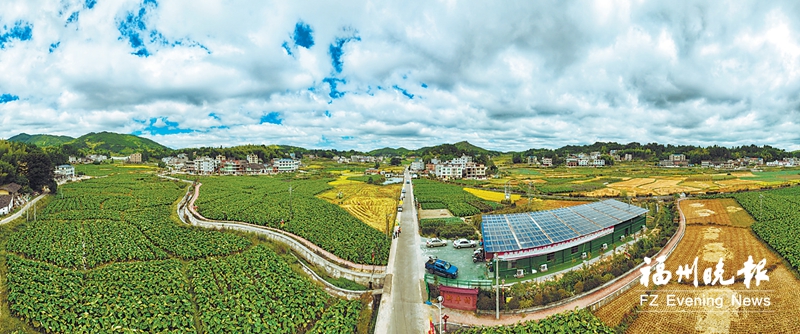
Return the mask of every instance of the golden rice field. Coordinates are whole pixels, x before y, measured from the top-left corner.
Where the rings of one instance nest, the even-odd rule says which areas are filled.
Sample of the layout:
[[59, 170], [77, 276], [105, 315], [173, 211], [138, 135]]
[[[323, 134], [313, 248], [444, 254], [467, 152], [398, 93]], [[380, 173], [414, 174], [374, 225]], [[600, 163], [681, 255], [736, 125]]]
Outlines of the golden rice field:
[[395, 184], [383, 186], [371, 185], [358, 181], [346, 180], [347, 175], [343, 175], [336, 180], [328, 183], [335, 188], [322, 193], [316, 196], [324, 199], [341, 207], [360, 220], [380, 231], [386, 231], [387, 214], [389, 222], [394, 222], [402, 184]]
[[[640, 302], [647, 289], [638, 284], [609, 303], [593, 313], [608, 325], [615, 326], [623, 320], [624, 315], [640, 304], [636, 320], [628, 327], [627, 333], [793, 333], [800, 331], [800, 324], [796, 320], [800, 315], [800, 292], [795, 288], [800, 282], [785, 266], [779, 257], [758, 241], [749, 228], [734, 227], [730, 224], [743, 224], [750, 217], [735, 201], [736, 200], [686, 200], [681, 202], [681, 208], [687, 216], [688, 225], [683, 239], [665, 263], [665, 269], [672, 272], [672, 277], [668, 284], [657, 288], [647, 300], [652, 300], [652, 295], [660, 296], [653, 304]], [[762, 281], [757, 287], [753, 279], [749, 288], [745, 286], [741, 275], [735, 273], [751, 255], [755, 263], [765, 258], [768, 281]], [[720, 258], [724, 261], [723, 280], [735, 276], [735, 281], [730, 285], [704, 286], [703, 277], [706, 268], [715, 268]], [[698, 288], [693, 285], [693, 276], [678, 282], [676, 271], [679, 266], [693, 264], [697, 258]], [[746, 304], [740, 298], [761, 299], [761, 305]], [[691, 299], [693, 303], [679, 305], [674, 301]], [[770, 302], [769, 307], [762, 302], [768, 297]], [[650, 281], [649, 290], [657, 287]], [[673, 302], [669, 305], [667, 299], [670, 294]]]
[[[500, 202], [505, 199], [505, 194], [502, 192], [493, 191], [476, 189], [472, 188], [462, 188], [466, 191], [482, 199], [496, 202]], [[511, 194], [510, 199], [514, 202], [519, 201], [522, 195], [515, 194]]]
[[686, 218], [687, 224], [707, 224], [711, 223], [721, 225], [729, 225], [741, 227], [748, 227], [754, 222], [753, 218], [738, 204], [735, 199], [713, 199], [709, 200], [682, 200], [680, 206]]

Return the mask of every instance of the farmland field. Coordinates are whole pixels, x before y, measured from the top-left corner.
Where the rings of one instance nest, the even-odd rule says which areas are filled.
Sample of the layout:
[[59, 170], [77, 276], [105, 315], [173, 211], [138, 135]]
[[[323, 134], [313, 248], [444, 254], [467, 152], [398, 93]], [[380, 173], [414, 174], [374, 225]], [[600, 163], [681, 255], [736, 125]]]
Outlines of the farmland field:
[[425, 210], [434, 209], [448, 209], [455, 216], [463, 217], [491, 211], [502, 207], [502, 205], [494, 202], [482, 199], [464, 190], [462, 187], [424, 179], [418, 179], [413, 181], [415, 199], [421, 204], [421, 208]]
[[[790, 228], [780, 225], [798, 213], [791, 210], [797, 188], [788, 188], [760, 193], [743, 193], [734, 195], [756, 218], [767, 218], [772, 220], [753, 222], [753, 218], [732, 199], [688, 200], [681, 201], [681, 207], [687, 217], [687, 226], [685, 236], [665, 264], [665, 269], [673, 273], [668, 285], [657, 287], [651, 281], [649, 288], [637, 285], [594, 313], [609, 326], [617, 326], [631, 309], [640, 304], [640, 296], [648, 289], [656, 289], [652, 294], [661, 296], [657, 306], [644, 303], [636, 314], [636, 318], [628, 328], [629, 333], [675, 332], [699, 333], [739, 333], [762, 332], [787, 333], [800, 331], [800, 324], [793, 320], [800, 312], [800, 293], [794, 288], [799, 282], [785, 262], [757, 239], [753, 232], [764, 234], [764, 240], [776, 243], [772, 246], [783, 254], [793, 254], [796, 241], [786, 236], [797, 231], [796, 227]], [[756, 285], [754, 279], [749, 287], [745, 286], [743, 276], [736, 273], [750, 257], [757, 263], [764, 258], [768, 279]], [[720, 259], [724, 260], [723, 279], [736, 278], [731, 285], [705, 285], [703, 276], [706, 268], [715, 268]], [[683, 279], [681, 283], [677, 282], [677, 270], [679, 266], [692, 265], [697, 258], [697, 273]], [[677, 306], [665, 304], [668, 295], [695, 300], [714, 301]], [[738, 296], [763, 299], [769, 296], [770, 304], [750, 305], [733, 302]], [[764, 214], [759, 213], [759, 194], [764, 194]], [[693, 285], [694, 277], [698, 278], [698, 288]], [[792, 256], [786, 259], [792, 263]]]
[[752, 175], [742, 176], [741, 179], [746, 180], [751, 180], [761, 182], [774, 183], [778, 183], [790, 181], [796, 181], [800, 180], [800, 170], [795, 169], [793, 170], [767, 171], [761, 172], [749, 173]]
[[[793, 287], [800, 283], [776, 256], [757, 240], [749, 229], [715, 225], [692, 225], [687, 227], [685, 236], [671, 257], [667, 258], [666, 269], [673, 271], [673, 277], [669, 284], [653, 292], [664, 298], [670, 294], [683, 298], [721, 298], [722, 304], [701, 304], [689, 306], [669, 306], [663, 301], [657, 306], [644, 305], [637, 318], [629, 328], [630, 333], [674, 332], [739, 333], [760, 332], [791, 333], [800, 329], [800, 324], [793, 320], [800, 311], [800, 294]], [[714, 268], [720, 257], [724, 259], [724, 278], [733, 277], [750, 255], [755, 262], [765, 259], [769, 281], [763, 281], [757, 286], [752, 282], [749, 288], [745, 287], [741, 275], [737, 276], [735, 282], [727, 287], [719, 284], [712, 286], [703, 286], [703, 278], [699, 277], [699, 287], [695, 288], [691, 282], [693, 277], [678, 284], [675, 272], [679, 265], [691, 265], [697, 257], [698, 275], [703, 276], [702, 271], [706, 268]], [[750, 306], [734, 304], [731, 300], [735, 294], [751, 297], [770, 297], [771, 306]], [[638, 305], [638, 294], [631, 292], [635, 297], [626, 296], [633, 300], [630, 306]], [[605, 319], [613, 320], [611, 316]]]
[[739, 193], [732, 195], [753, 217], [757, 221], [751, 226], [754, 232], [787, 260], [795, 271], [800, 269], [800, 243], [797, 242], [800, 230], [800, 186], [760, 192]]
[[[383, 231], [372, 227], [353, 216], [344, 209], [316, 196], [332, 189], [329, 179], [297, 179], [282, 177], [223, 176], [200, 178], [202, 185], [196, 204], [199, 213], [210, 219], [239, 221], [282, 229], [304, 238], [322, 248], [343, 259], [362, 264], [386, 264], [389, 252], [390, 239]], [[364, 250], [374, 250], [376, 255], [373, 260], [370, 252]], [[385, 215], [381, 220], [385, 226]]]
[[740, 227], [749, 227], [754, 221], [734, 199], [712, 199], [710, 200], [685, 200], [681, 202], [681, 207], [686, 217], [687, 224], [703, 224], [712, 223], [722, 225], [730, 225]]
[[612, 329], [606, 326], [593, 315], [589, 312], [585, 310], [576, 310], [562, 313], [558, 313], [538, 321], [528, 321], [509, 326], [486, 327], [482, 326], [466, 329], [458, 330], [452, 333], [461, 334], [491, 334], [514, 333], [615, 333]]
[[[0, 227], [5, 234], [0, 239], [0, 273], [6, 273], [0, 280], [1, 311], [5, 310], [29, 328], [11, 324], [17, 329], [59, 333], [104, 332], [201, 332], [218, 333], [239, 332], [245, 328], [268, 333], [324, 332], [324, 328], [354, 328], [363, 305], [358, 301], [348, 302], [333, 298], [291, 268], [284, 258], [263, 245], [253, 245], [254, 240], [235, 234], [180, 225], [172, 215], [177, 201], [186, 191], [186, 183], [168, 181], [140, 173], [119, 173], [114, 175], [63, 185], [40, 213], [38, 221], [19, 221]], [[252, 310], [270, 310], [257, 314]]]
[[327, 183], [334, 187], [317, 195], [316, 196], [341, 207], [355, 217], [377, 230], [385, 232], [387, 218], [390, 222], [394, 222], [396, 214], [398, 201], [400, 193], [401, 184], [395, 184], [383, 186], [372, 185], [359, 181], [348, 180], [346, 176], [342, 176], [338, 180]]
[[[462, 189], [482, 199], [491, 201], [496, 202], [500, 202], [505, 199], [505, 194], [502, 192], [493, 191], [485, 190], [470, 188], [464, 188]], [[512, 194], [509, 199], [514, 202], [518, 201], [522, 196], [517, 194]]]

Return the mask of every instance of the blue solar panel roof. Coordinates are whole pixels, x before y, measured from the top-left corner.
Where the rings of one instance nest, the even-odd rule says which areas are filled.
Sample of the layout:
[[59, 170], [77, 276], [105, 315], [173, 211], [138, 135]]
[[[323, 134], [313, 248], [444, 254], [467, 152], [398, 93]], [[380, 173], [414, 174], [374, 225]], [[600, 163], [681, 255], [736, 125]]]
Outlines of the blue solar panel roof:
[[499, 215], [483, 215], [481, 228], [486, 252], [499, 252], [519, 250], [543, 246], [572, 239], [598, 231], [647, 213], [647, 209], [614, 200], [607, 200], [588, 204], [571, 207], [545, 211]]

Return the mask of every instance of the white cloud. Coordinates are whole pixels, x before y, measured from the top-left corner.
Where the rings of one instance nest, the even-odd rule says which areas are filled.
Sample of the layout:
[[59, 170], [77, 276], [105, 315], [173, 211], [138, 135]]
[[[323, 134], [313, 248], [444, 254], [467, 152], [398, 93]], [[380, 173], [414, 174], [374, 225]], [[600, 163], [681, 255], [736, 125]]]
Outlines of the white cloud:
[[[31, 40], [11, 39], [0, 52], [0, 93], [18, 96], [19, 100], [0, 104], [0, 137], [10, 137], [20, 132], [80, 135], [90, 131], [143, 132], [148, 137], [172, 147], [257, 143], [368, 150], [385, 146], [415, 147], [464, 140], [502, 151], [610, 140], [705, 145], [767, 144], [792, 150], [800, 149], [797, 134], [800, 49], [798, 17], [791, 2], [745, 2], [727, 3], [599, 1], [592, 5], [531, 2], [500, 5], [477, 2], [324, 2], [312, 6], [283, 2], [163, 1], [145, 11], [138, 34], [150, 56], [138, 57], [129, 37], [118, 29], [130, 14], [136, 20], [142, 1], [99, 1], [93, 9], [86, 9], [81, 2], [16, 1], [0, 3], [0, 27], [26, 21], [33, 27]], [[299, 21], [309, 25], [315, 45], [308, 49], [294, 45], [293, 32]], [[332, 66], [332, 48], [338, 38], [360, 37], [342, 44], [341, 74]], [[165, 130], [177, 128], [191, 133], [160, 134]], [[67, 24], [67, 18], [77, 10], [79, 21]], [[275, 111], [281, 124], [268, 116]]]

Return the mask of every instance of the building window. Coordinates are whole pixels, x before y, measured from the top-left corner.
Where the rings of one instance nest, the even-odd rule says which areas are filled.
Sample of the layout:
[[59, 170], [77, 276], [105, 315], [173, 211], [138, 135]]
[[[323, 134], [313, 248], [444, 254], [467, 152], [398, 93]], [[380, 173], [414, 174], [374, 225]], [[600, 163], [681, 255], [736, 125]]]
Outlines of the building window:
[[547, 260], [548, 262], [553, 261], [554, 261], [555, 255], [554, 253], [549, 253], [551, 254], [547, 254]]
[[516, 261], [511, 261], [507, 262], [508, 264], [508, 269], [512, 269], [516, 268]]
[[578, 252], [579, 251], [579, 247], [577, 246], [573, 246], [571, 249], [571, 253], [574, 254]]

